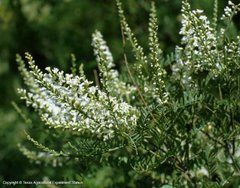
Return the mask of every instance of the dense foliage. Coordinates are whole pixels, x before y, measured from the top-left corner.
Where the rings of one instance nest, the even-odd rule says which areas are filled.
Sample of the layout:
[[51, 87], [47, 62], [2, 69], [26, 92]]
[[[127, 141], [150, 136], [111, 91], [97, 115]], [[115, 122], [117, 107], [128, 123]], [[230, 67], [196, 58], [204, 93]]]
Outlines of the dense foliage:
[[[83, 0], [79, 1], [65, 0], [36, 0], [32, 1], [28, 0], [0, 0], [0, 7], [0, 92], [0, 135], [1, 139], [0, 144], [0, 181], [5, 180], [26, 179], [30, 180], [35, 179], [43, 179], [46, 175], [52, 179], [63, 179], [63, 177], [73, 177], [71, 167], [69, 176], [64, 168], [56, 170], [60, 173], [56, 174], [55, 168], [36, 165], [28, 162], [18, 149], [16, 145], [26, 139], [23, 129], [34, 135], [40, 140], [44, 139], [46, 135], [43, 130], [40, 130], [39, 121], [31, 111], [29, 115], [36, 120], [32, 125], [27, 125], [20, 120], [11, 103], [13, 100], [19, 104], [19, 98], [17, 95], [17, 90], [20, 86], [21, 81], [18, 73], [15, 58], [16, 53], [22, 54], [27, 51], [31, 53], [34, 57], [38, 66], [41, 68], [48, 66], [56, 66], [66, 71], [70, 70], [70, 54], [75, 53], [78, 62], [84, 63], [85, 72], [90, 80], [94, 80], [93, 74], [93, 70], [97, 69], [96, 62], [92, 54], [91, 41], [91, 33], [96, 29], [100, 29], [111, 48], [118, 69], [124, 68], [121, 63], [122, 55], [122, 46], [121, 37], [115, 2], [107, 0]], [[179, 19], [176, 19], [180, 11], [181, 2], [177, 0], [170, 1], [160, 0], [155, 3], [158, 8], [158, 16], [162, 18], [159, 27], [161, 31], [161, 46], [168, 52], [174, 49], [174, 45], [179, 39], [178, 33], [179, 23]], [[146, 47], [147, 41], [147, 35], [143, 34], [147, 31], [147, 22], [150, 5], [148, 0], [129, 0], [124, 3], [124, 8], [131, 24], [141, 43]], [[205, 0], [198, 0], [193, 2], [195, 6], [200, 6], [208, 10], [212, 2]], [[130, 64], [134, 59], [129, 57]], [[22, 107], [23, 112], [29, 110]], [[64, 173], [60, 172], [64, 169]]]
[[[239, 185], [239, 174], [240, 168], [239, 151], [239, 115], [240, 79], [239, 75], [240, 47], [240, 37], [232, 33], [232, 19], [240, 10], [240, 6], [229, 1], [220, 20], [218, 18], [218, 0], [215, 1], [213, 19], [209, 20], [202, 10], [193, 10], [187, 0], [182, 0], [181, 39], [181, 44], [177, 46], [175, 52], [167, 55], [161, 50], [158, 37], [157, 12], [152, 2], [149, 23], [149, 47], [146, 51], [139, 44], [128, 23], [123, 10], [121, 2], [116, 0], [118, 9], [122, 34], [126, 72], [121, 74], [116, 70], [112, 55], [100, 32], [96, 30], [92, 37], [92, 44], [98, 65], [99, 74], [95, 74], [95, 84], [86, 78], [82, 65], [78, 67], [73, 56], [71, 73], [66, 73], [56, 68], [47, 67], [45, 71], [40, 70], [30, 54], [26, 53], [27, 67], [20, 56], [17, 56], [20, 71], [28, 88], [19, 90], [22, 99], [38, 113], [43, 125], [45, 139], [38, 140], [39, 135], [30, 135], [26, 133], [29, 143], [18, 147], [30, 159], [38, 163], [59, 167], [63, 166], [70, 167], [76, 179], [83, 181], [84, 187], [141, 187], [235, 187]], [[135, 64], [129, 67], [129, 45], [131, 46], [135, 59]], [[15, 106], [27, 124], [33, 125], [35, 120], [30, 120], [15, 104]]]

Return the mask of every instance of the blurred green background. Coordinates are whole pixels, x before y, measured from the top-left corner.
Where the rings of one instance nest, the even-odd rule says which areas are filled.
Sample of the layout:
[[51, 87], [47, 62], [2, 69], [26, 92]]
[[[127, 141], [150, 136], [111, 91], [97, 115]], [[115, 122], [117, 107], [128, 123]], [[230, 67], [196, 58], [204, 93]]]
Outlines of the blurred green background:
[[[66, 71], [70, 71], [71, 61], [70, 54], [74, 53], [79, 64], [84, 63], [86, 74], [92, 80], [93, 70], [97, 68], [91, 45], [91, 35], [96, 29], [101, 31], [111, 50], [116, 61], [117, 68], [121, 70], [122, 52], [122, 42], [117, 11], [114, 0], [9, 0], [0, 0], [0, 183], [4, 180], [41, 180], [45, 177], [55, 178], [61, 180], [64, 178], [77, 178], [76, 169], [70, 166], [68, 167], [56, 168], [49, 166], [43, 166], [32, 163], [22, 155], [18, 149], [17, 145], [25, 140], [25, 135], [22, 130], [27, 130], [31, 134], [38, 134], [38, 128], [41, 124], [36, 123], [33, 128], [25, 124], [13, 108], [10, 102], [14, 101], [25, 110], [24, 104], [19, 99], [17, 93], [17, 88], [21, 87], [22, 83], [15, 60], [16, 52], [22, 55], [26, 52], [30, 52], [41, 69], [47, 66], [57, 67]], [[159, 20], [159, 36], [162, 48], [165, 54], [174, 51], [175, 45], [179, 43], [180, 39], [179, 33], [181, 16], [180, 17], [181, 4], [181, 0], [156, 0], [156, 4]], [[148, 16], [150, 7], [150, 0], [129, 0], [127, 1], [122, 1], [124, 6], [129, 23], [140, 42], [142, 46], [147, 47]], [[204, 9], [207, 15], [211, 17], [213, 8], [213, 0], [192, 0], [193, 7]], [[219, 1], [220, 12], [222, 12], [224, 4], [228, 1]], [[102, 175], [98, 175], [100, 184], [103, 180]], [[41, 137], [41, 133], [36, 137]], [[103, 174], [109, 172], [105, 170]]]

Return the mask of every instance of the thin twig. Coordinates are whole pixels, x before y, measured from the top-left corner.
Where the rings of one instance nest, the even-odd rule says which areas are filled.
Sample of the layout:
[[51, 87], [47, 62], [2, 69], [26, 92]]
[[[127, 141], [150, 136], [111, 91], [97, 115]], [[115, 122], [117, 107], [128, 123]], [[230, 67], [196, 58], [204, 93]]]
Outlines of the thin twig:
[[94, 69], [93, 72], [94, 72], [94, 76], [96, 85], [100, 88], [100, 84], [98, 74], [96, 69]]

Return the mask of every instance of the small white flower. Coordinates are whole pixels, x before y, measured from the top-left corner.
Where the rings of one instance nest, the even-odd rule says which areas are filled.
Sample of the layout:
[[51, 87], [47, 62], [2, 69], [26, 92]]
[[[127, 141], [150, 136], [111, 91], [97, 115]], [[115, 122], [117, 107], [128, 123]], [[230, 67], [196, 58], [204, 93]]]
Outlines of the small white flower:
[[197, 171], [197, 176], [207, 176], [208, 178], [209, 174], [208, 170], [204, 167], [203, 167]]

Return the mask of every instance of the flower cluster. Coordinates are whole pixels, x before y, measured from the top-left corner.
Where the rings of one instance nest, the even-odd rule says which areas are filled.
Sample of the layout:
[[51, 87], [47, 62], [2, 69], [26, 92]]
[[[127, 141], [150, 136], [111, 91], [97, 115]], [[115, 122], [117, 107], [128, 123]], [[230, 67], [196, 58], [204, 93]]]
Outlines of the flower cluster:
[[[212, 28], [210, 23], [206, 16], [204, 15], [202, 10], [195, 10], [191, 11], [189, 3], [184, 1], [183, 3], [182, 14], [183, 17], [182, 22], [182, 27], [179, 34], [183, 35], [182, 40], [182, 45], [184, 45], [184, 51], [182, 47], [177, 47], [178, 49], [177, 53], [183, 53], [184, 61], [180, 63], [189, 68], [193, 67], [197, 70], [202, 70], [214, 67], [214, 60], [212, 59], [217, 53], [217, 39], [215, 35], [214, 29]], [[191, 60], [193, 58], [197, 59], [194, 64]]]
[[240, 8], [240, 4], [237, 4], [237, 5], [233, 3], [233, 2], [229, 0], [228, 2], [228, 6], [225, 7], [224, 12], [224, 13], [221, 18], [222, 20], [226, 20], [231, 21], [234, 15], [235, 15], [239, 12]]
[[[152, 3], [151, 11], [150, 15], [149, 24], [149, 48], [150, 52], [149, 57], [150, 55], [150, 72], [154, 73], [151, 75], [150, 80], [153, 86], [152, 88], [149, 88], [149, 92], [153, 93], [153, 98], [155, 98], [156, 99], [158, 103], [162, 104], [167, 102], [168, 98], [168, 93], [166, 90], [166, 85], [164, 80], [166, 76], [166, 72], [164, 68], [163, 69], [162, 61], [163, 57], [162, 55], [162, 51], [160, 47], [158, 36], [158, 23], [156, 8], [154, 3]], [[149, 87], [144, 87], [147, 88]]]
[[122, 101], [124, 97], [125, 97], [129, 98], [130, 94], [137, 89], [127, 84], [124, 82], [119, 80], [119, 75], [118, 71], [113, 69], [114, 67], [113, 59], [112, 55], [101, 34], [98, 30], [93, 35], [93, 39], [92, 44], [94, 48], [94, 54], [96, 55], [96, 59], [97, 59], [100, 72], [101, 79], [103, 86], [103, 87], [110, 95], [115, 96]]
[[[227, 53], [238, 54], [237, 51], [238, 45], [236, 42], [228, 43], [224, 42], [226, 39], [226, 28], [219, 28], [220, 32], [218, 32], [214, 22], [217, 22], [217, 17], [213, 19], [213, 23], [212, 24], [204, 14], [202, 10], [191, 10], [190, 4], [186, 1], [183, 1], [182, 14], [182, 27], [180, 31], [182, 38], [181, 42], [182, 46], [177, 46], [175, 51], [176, 59], [177, 63], [173, 66], [173, 70], [174, 74], [179, 76], [184, 84], [189, 85], [193, 84], [192, 74], [197, 74], [201, 72], [210, 72], [213, 77], [217, 77], [221, 75], [228, 67], [225, 62], [221, 61], [224, 59], [227, 60], [225, 57]], [[230, 0], [228, 5], [232, 8], [227, 7], [222, 17], [231, 17], [239, 11], [238, 5], [234, 5]], [[175, 73], [180, 72], [184, 73], [181, 76]]]
[[118, 8], [121, 25], [124, 43], [125, 46], [125, 39], [130, 42], [135, 58], [137, 62], [134, 67], [133, 70], [136, 76], [131, 78], [140, 91], [137, 92], [142, 102], [147, 108], [147, 104], [144, 98], [147, 100], [154, 101], [161, 105], [168, 101], [168, 94], [165, 81], [166, 73], [165, 69], [163, 67], [163, 60], [162, 51], [160, 47], [158, 36], [158, 23], [156, 8], [154, 3], [152, 3], [148, 29], [149, 33], [149, 57], [145, 55], [143, 48], [139, 44], [134, 34], [131, 30], [124, 15], [124, 12], [122, 8], [122, 3], [118, 0], [117, 0], [117, 4]]
[[[29, 73], [24, 66], [20, 66], [20, 69], [23, 75], [29, 75], [24, 79], [28, 80], [30, 76], [33, 80], [31, 87], [39, 89], [30, 89], [30, 91], [23, 89], [19, 90], [22, 99], [26, 100], [27, 104], [30, 105], [39, 112], [42, 120], [48, 125], [55, 128], [72, 129], [81, 132], [88, 132], [101, 138], [106, 139], [112, 138], [119, 129], [124, 129], [125, 131], [133, 129], [137, 124], [137, 120], [139, 115], [137, 110], [124, 101], [119, 102], [119, 101], [116, 97], [102, 91], [97, 86], [93, 86], [85, 77], [77, 76], [70, 74], [66, 74], [62, 71], [60, 71], [56, 68], [46, 68], [46, 73], [43, 73], [35, 64], [32, 58], [29, 54], [26, 54], [29, 64], [30, 69]], [[130, 92], [129, 91], [126, 87], [126, 92]], [[123, 93], [122, 89], [119, 93]], [[118, 79], [115, 76], [115, 81]], [[105, 87], [108, 88], [110, 84]]]

